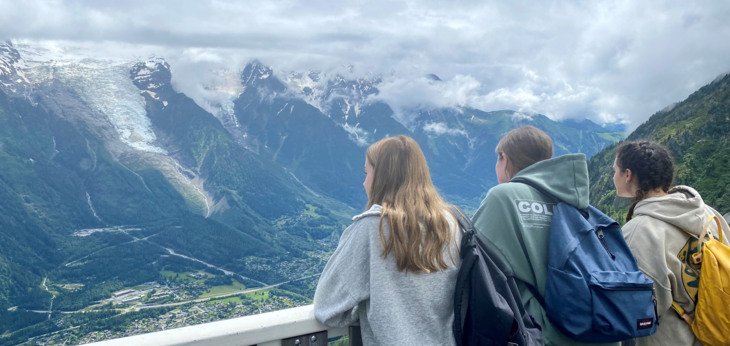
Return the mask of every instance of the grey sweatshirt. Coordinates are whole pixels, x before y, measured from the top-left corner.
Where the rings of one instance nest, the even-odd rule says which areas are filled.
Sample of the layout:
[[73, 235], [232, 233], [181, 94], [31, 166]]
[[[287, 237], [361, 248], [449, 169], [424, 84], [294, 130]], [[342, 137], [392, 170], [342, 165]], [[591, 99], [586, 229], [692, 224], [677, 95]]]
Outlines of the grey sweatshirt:
[[[669, 191], [667, 196], [647, 198], [639, 202], [635, 207], [633, 218], [622, 227], [624, 236], [635, 257], [641, 270], [655, 281], [659, 322], [656, 334], [637, 340], [637, 345], [670, 345], [684, 346], [701, 344], [694, 336], [689, 326], [680, 318], [671, 305], [674, 300], [688, 312], [694, 311], [699, 275], [699, 268], [690, 263], [690, 254], [697, 251], [698, 243], [697, 238], [713, 214], [720, 219], [724, 231], [724, 242], [728, 243], [728, 224], [718, 212], [705, 205], [699, 193], [690, 187], [678, 186]], [[714, 236], [718, 235], [715, 223], [709, 224]], [[690, 237], [687, 233], [691, 233], [695, 237]]]
[[[453, 311], [453, 297], [460, 260], [458, 250], [461, 233], [452, 216], [447, 216], [454, 238], [450, 249], [444, 249], [444, 260], [452, 265], [445, 270], [433, 273], [398, 272], [392, 252], [385, 259], [381, 255], [382, 248], [379, 238], [379, 229], [381, 210], [380, 205], [373, 205], [371, 209], [353, 218], [353, 223], [343, 232], [337, 248], [329, 260], [320, 277], [314, 297], [314, 313], [317, 320], [330, 327], [344, 327], [359, 321], [364, 345], [455, 345], [452, 331]], [[386, 218], [384, 224], [386, 235], [389, 230]]]

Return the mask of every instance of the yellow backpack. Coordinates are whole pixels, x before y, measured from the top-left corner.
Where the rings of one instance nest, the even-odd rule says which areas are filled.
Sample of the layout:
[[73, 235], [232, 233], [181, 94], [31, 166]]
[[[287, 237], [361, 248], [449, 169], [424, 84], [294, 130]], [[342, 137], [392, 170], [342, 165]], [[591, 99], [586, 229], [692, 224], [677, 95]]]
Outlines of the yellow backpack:
[[701, 264], [698, 294], [693, 317], [688, 314], [674, 301], [672, 305], [679, 314], [690, 326], [694, 334], [703, 344], [711, 346], [720, 345], [730, 345], [730, 246], [723, 244], [723, 231], [718, 216], [712, 216], [717, 226], [719, 240], [715, 239], [709, 229], [709, 223], [700, 236], [701, 255], [695, 259], [697, 263]]

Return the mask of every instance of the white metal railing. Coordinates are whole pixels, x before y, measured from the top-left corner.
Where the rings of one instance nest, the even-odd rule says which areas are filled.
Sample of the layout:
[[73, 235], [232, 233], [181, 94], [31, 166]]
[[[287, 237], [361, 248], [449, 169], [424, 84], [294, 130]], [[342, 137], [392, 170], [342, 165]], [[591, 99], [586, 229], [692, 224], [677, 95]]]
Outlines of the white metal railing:
[[304, 335], [326, 330], [329, 338], [348, 334], [348, 328], [328, 328], [314, 319], [313, 305], [299, 307], [196, 325], [98, 342], [87, 345], [107, 346], [148, 345], [198, 345], [203, 346], [244, 345], [281, 346], [281, 340], [297, 336]]

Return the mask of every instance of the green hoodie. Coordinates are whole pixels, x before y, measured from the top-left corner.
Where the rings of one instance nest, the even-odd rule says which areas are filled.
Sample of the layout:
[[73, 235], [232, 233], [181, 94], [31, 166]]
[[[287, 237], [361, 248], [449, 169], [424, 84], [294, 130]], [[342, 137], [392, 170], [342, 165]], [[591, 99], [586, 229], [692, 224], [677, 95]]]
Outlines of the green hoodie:
[[479, 235], [482, 240], [493, 244], [511, 266], [517, 278], [521, 296], [527, 310], [541, 325], [546, 345], [598, 345], [580, 343], [567, 337], [550, 324], [544, 310], [524, 283], [532, 284], [544, 296], [547, 271], [549, 230], [555, 199], [563, 201], [579, 208], [587, 208], [589, 201], [589, 182], [586, 159], [583, 154], [571, 154], [538, 162], [522, 170], [515, 176], [533, 182], [552, 196], [547, 196], [525, 184], [511, 182], [497, 185], [489, 191], [472, 219]]

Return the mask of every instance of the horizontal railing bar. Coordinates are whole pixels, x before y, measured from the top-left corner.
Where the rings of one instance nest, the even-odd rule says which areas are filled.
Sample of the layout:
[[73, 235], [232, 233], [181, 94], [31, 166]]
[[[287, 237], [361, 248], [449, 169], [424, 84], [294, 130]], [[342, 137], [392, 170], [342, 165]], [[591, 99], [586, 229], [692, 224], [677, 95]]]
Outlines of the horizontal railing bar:
[[155, 345], [165, 346], [192, 345], [207, 346], [244, 345], [277, 346], [281, 344], [281, 339], [327, 330], [329, 338], [348, 334], [347, 328], [328, 328], [314, 319], [313, 305], [307, 305], [288, 309], [195, 325], [121, 338], [108, 340], [89, 344], [100, 346]]

